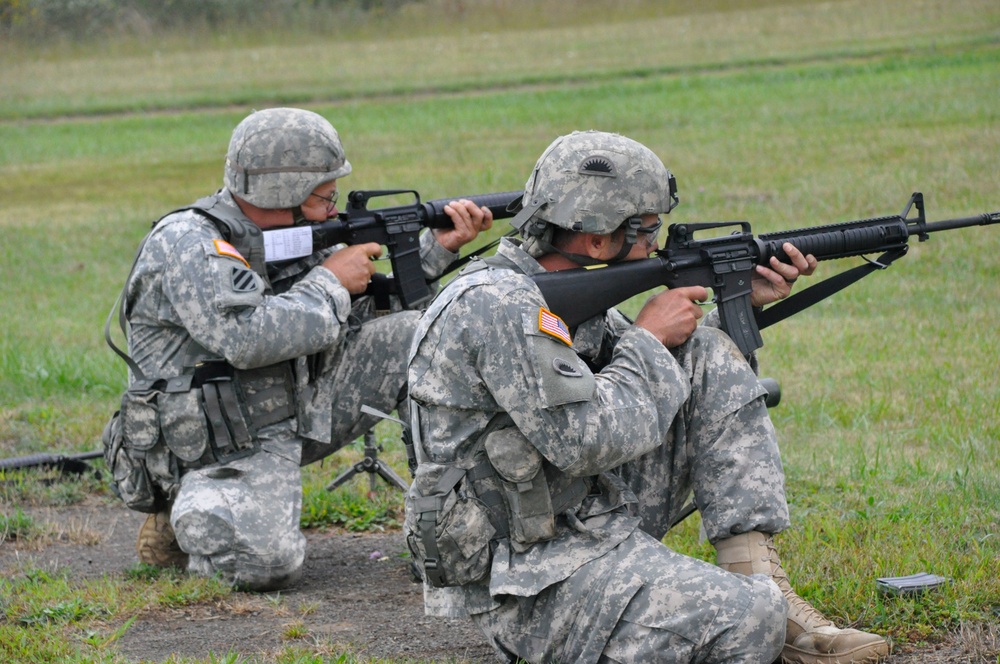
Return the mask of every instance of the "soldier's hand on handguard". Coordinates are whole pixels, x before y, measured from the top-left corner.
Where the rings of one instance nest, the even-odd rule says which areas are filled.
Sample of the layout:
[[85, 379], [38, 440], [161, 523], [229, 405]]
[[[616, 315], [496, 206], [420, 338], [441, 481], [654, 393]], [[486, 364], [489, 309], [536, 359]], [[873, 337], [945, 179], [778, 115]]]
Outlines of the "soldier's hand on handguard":
[[382, 253], [382, 248], [379, 244], [373, 242], [348, 246], [336, 251], [321, 264], [333, 273], [344, 287], [353, 295], [364, 293], [376, 269], [373, 260], [380, 257]]
[[450, 202], [443, 209], [455, 225], [453, 229], [434, 229], [435, 238], [442, 247], [456, 253], [464, 245], [476, 238], [479, 232], [491, 229], [493, 218], [492, 211], [485, 207], [480, 207], [465, 199]]
[[751, 304], [756, 307], [761, 307], [785, 298], [790, 294], [794, 284], [798, 277], [811, 275], [816, 269], [817, 261], [813, 255], [805, 256], [795, 247], [790, 243], [785, 242], [782, 247], [792, 263], [783, 263], [773, 256], [770, 259], [771, 268], [763, 266], [756, 266], [752, 281]]
[[642, 308], [635, 321], [636, 325], [649, 331], [668, 348], [676, 347], [683, 343], [693, 334], [703, 313], [700, 304], [708, 298], [708, 290], [700, 286], [691, 286], [665, 290], [651, 297]]

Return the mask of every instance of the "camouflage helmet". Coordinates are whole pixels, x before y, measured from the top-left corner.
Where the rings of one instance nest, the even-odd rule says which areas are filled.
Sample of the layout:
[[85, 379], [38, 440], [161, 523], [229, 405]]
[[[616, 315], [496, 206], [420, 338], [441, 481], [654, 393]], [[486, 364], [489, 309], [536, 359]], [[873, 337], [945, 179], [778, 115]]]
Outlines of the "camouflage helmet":
[[350, 174], [352, 169], [335, 128], [323, 117], [310, 111], [291, 108], [276, 108], [253, 112], [233, 130], [225, 164], [224, 186], [232, 193], [258, 207], [269, 209], [293, 208], [302, 204], [313, 190], [319, 185]]
[[522, 209], [511, 223], [526, 237], [543, 235], [549, 225], [580, 232], [608, 234], [620, 227], [626, 220], [648, 214], [668, 213], [678, 202], [674, 177], [653, 152], [638, 142], [618, 134], [595, 131], [573, 133], [556, 139], [540, 157], [526, 183]]

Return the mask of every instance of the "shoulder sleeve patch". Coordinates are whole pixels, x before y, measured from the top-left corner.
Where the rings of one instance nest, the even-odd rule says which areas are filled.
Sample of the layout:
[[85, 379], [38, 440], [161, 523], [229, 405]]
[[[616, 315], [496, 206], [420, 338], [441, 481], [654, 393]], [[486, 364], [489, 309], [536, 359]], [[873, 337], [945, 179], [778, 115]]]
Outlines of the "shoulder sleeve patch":
[[561, 341], [569, 346], [572, 346], [572, 339], [568, 327], [560, 317], [554, 314], [542, 306], [539, 310], [538, 321], [538, 327], [539, 331], [549, 335]]
[[250, 266], [246, 260], [232, 244], [220, 239], [215, 239], [214, 242], [215, 248], [219, 255], [229, 256], [230, 257], [240, 261], [249, 268]]
[[258, 279], [256, 275], [252, 270], [236, 266], [232, 267], [232, 289], [234, 293], [245, 293], [254, 292], [259, 289]]

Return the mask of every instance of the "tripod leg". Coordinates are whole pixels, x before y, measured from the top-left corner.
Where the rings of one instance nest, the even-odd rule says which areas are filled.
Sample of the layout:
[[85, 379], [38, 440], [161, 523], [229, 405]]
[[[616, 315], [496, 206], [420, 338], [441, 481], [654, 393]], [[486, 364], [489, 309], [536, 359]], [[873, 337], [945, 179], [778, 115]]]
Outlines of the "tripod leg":
[[376, 461], [376, 470], [381, 477], [388, 483], [395, 486], [404, 492], [408, 491], [409, 486], [392, 468], [380, 461]]
[[349, 469], [330, 482], [326, 487], [327, 492], [335, 489], [350, 480], [355, 475], [362, 470], [362, 464], [359, 463], [354, 465]]
[[349, 480], [355, 475], [361, 472], [369, 473], [370, 491], [374, 491], [376, 487], [376, 474], [391, 485], [405, 492], [409, 489], [409, 484], [402, 479], [391, 467], [378, 459], [378, 447], [375, 442], [374, 431], [370, 430], [364, 434], [365, 450], [365, 458], [356, 464], [329, 483], [326, 488], [327, 491], [332, 491]]

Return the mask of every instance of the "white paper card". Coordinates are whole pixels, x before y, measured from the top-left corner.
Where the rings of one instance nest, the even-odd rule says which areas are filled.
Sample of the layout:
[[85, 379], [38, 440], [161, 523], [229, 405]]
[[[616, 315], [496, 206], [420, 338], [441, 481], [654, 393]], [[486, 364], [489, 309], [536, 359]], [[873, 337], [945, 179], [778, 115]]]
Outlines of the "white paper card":
[[312, 230], [308, 227], [303, 226], [267, 231], [263, 232], [265, 256], [265, 262], [283, 261], [310, 255], [313, 251]]

